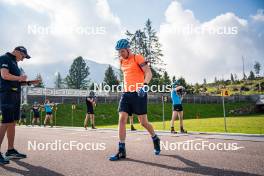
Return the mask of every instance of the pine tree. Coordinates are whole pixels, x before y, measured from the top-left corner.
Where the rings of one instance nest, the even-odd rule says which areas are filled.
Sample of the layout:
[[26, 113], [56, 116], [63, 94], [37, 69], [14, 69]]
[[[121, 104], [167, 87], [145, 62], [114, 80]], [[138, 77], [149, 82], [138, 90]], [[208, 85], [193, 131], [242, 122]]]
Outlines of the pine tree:
[[153, 76], [153, 80], [149, 83], [151, 84], [156, 83], [156, 85], [160, 85], [161, 83], [162, 82], [156, 80], [160, 80], [161, 76], [161, 75], [164, 70], [163, 66], [165, 65], [162, 59], [163, 53], [162, 55], [161, 45], [158, 38], [157, 33], [152, 27], [152, 22], [148, 19], [143, 29], [136, 30], [134, 34], [128, 31], [126, 33], [130, 41], [131, 49], [133, 53], [140, 54], [144, 56], [144, 57], [150, 64]]
[[217, 77], [214, 78], [214, 83], [218, 83]]
[[111, 87], [114, 85], [119, 85], [119, 80], [118, 80], [116, 75], [115, 74], [113, 69], [112, 66], [109, 65], [105, 72], [105, 75], [104, 80], [105, 84], [110, 86]]
[[231, 72], [231, 74], [230, 78], [232, 83], [234, 83], [235, 82], [233, 74]]
[[150, 68], [152, 72], [152, 78], [149, 84], [150, 86], [153, 85], [162, 85], [163, 84], [162, 81], [162, 75], [154, 69], [152, 67]]
[[186, 88], [188, 87], [188, 84], [187, 84], [185, 79], [182, 77], [181, 76], [178, 80], [179, 85], [180, 85]]
[[255, 62], [254, 67], [256, 75], [259, 75], [261, 68], [261, 64], [259, 62]]
[[199, 94], [200, 92], [200, 86], [197, 82], [194, 87], [194, 92], [195, 94]]
[[162, 59], [160, 58], [163, 56], [161, 48], [161, 43], [160, 45], [159, 40], [157, 36], [157, 32], [152, 28], [152, 23], [149, 18], [146, 23], [144, 28], [144, 32], [146, 37], [146, 52], [149, 63], [150, 62], [154, 69], [156, 69], [158, 72], [163, 70], [162, 66], [164, 66], [164, 63]]
[[58, 71], [55, 76], [55, 80], [54, 85], [55, 83], [55, 88], [59, 89], [64, 88], [63, 81], [63, 80], [60, 73]]
[[164, 71], [163, 78], [162, 76], [162, 81], [163, 85], [170, 85], [171, 83], [170, 77], [169, 76], [167, 72], [168, 71]]
[[203, 85], [206, 85], [207, 83], [206, 78], [204, 78], [203, 81]]
[[248, 77], [249, 80], [254, 80], [255, 78], [254, 72], [252, 71], [250, 71], [250, 73]]
[[81, 56], [78, 56], [73, 62], [69, 71], [69, 73], [65, 79], [65, 81], [67, 85], [69, 88], [78, 89], [83, 89], [88, 87], [89, 80], [87, 80], [88, 75], [90, 74], [89, 72], [89, 68], [86, 64], [84, 60]]

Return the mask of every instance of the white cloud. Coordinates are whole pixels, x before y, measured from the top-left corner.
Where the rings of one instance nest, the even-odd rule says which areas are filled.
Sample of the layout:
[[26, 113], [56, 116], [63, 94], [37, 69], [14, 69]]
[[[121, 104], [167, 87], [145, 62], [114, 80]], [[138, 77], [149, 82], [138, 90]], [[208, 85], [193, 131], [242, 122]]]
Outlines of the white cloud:
[[[104, 63], [114, 62], [114, 45], [116, 40], [120, 37], [122, 30], [121, 23], [118, 17], [113, 14], [108, 4], [107, 0], [81, 0], [77, 1], [71, 0], [66, 1], [60, 0], [55, 1], [51, 0], [45, 0], [41, 1], [35, 0], [5, 0], [0, 3], [0, 7], [4, 12], [0, 12], [1, 26], [1, 35], [0, 48], [10, 49], [19, 44], [26, 46], [32, 56], [32, 61], [23, 63], [24, 65], [57, 63], [66, 60], [71, 60], [75, 57], [80, 56], [91, 59]], [[39, 32], [36, 34], [32, 31], [37, 28]], [[45, 34], [44, 30], [48, 31]]]
[[[107, 0], [55, 0], [0, 0], [0, 19], [1, 23], [0, 34], [0, 53], [10, 51], [16, 46], [23, 45], [28, 49], [29, 53], [33, 58], [20, 64], [24, 69], [30, 78], [34, 78], [38, 72], [42, 75], [47, 86], [53, 86], [54, 78], [54, 73], [58, 71], [65, 76], [73, 59], [79, 56], [101, 63], [116, 64], [116, 54], [114, 49], [115, 41], [121, 37], [123, 30], [119, 17], [113, 14], [110, 8]], [[38, 29], [37, 34], [34, 33], [34, 26]]]
[[259, 21], [264, 22], [264, 10], [263, 9], [259, 9], [256, 14], [251, 16], [252, 19], [256, 21]]
[[162, 24], [161, 24], [159, 32], [160, 40], [163, 46], [164, 57], [170, 75], [181, 76], [185, 77], [191, 83], [200, 82], [205, 78], [210, 81], [212, 81], [216, 75], [219, 79], [223, 77], [229, 78], [230, 73], [241, 73], [242, 65], [241, 59], [243, 55], [246, 59], [246, 70], [253, 69], [254, 61], [263, 59], [264, 55], [263, 35], [260, 35], [262, 30], [256, 30], [251, 22], [241, 18], [230, 12], [230, 13], [221, 14], [210, 20], [205, 22], [200, 22], [195, 16], [191, 10], [185, 10], [178, 1], [173, 1], [166, 10], [165, 15], [166, 21]]

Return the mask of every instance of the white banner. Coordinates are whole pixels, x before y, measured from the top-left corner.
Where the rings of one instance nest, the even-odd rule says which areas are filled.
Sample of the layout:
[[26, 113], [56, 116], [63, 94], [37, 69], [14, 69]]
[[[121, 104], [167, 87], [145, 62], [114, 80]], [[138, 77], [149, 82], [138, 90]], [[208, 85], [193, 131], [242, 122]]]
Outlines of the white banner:
[[[46, 88], [38, 88], [28, 87], [27, 95], [31, 95], [48, 96], [60, 96], [77, 97], [85, 97], [89, 96], [90, 92], [89, 90], [70, 89], [64, 89]], [[109, 96], [109, 93], [107, 92], [95, 92], [95, 95], [98, 96]]]

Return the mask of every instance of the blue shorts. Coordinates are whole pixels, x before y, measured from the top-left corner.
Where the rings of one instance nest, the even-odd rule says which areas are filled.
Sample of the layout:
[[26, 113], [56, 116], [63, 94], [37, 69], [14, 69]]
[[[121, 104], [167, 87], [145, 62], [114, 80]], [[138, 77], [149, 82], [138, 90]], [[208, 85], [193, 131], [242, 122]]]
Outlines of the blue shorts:
[[138, 92], [124, 92], [123, 94], [122, 92], [121, 98], [119, 104], [118, 111], [121, 112], [125, 112], [129, 114], [130, 115], [134, 114], [139, 115], [143, 115], [147, 114], [147, 95], [143, 97], [139, 97], [137, 93]]
[[20, 110], [21, 96], [20, 92], [9, 91], [5, 91], [0, 93], [1, 108], [2, 114], [2, 118], [1, 123], [12, 123], [18, 120], [19, 120], [20, 116]]

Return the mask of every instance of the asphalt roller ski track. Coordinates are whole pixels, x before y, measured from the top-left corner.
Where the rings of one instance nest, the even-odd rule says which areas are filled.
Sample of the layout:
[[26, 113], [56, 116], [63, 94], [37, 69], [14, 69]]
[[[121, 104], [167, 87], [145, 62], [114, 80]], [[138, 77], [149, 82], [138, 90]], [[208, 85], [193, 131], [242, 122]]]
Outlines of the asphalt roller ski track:
[[[109, 156], [116, 152], [118, 139], [117, 130], [100, 129], [87, 131], [82, 128], [71, 128], [67, 127], [63, 128], [21, 127], [17, 127], [15, 145], [18, 150], [27, 154], [28, 158], [20, 160], [12, 160], [9, 165], [0, 166], [0, 176], [36, 175], [40, 176], [67, 175], [112, 176], [116, 175], [120, 176], [149, 175], [153, 176], [158, 175], [166, 176], [185, 175], [243, 175], [247, 176], [264, 174], [264, 136], [236, 135], [214, 134], [199, 134], [195, 133], [187, 134], [177, 134], [173, 135], [165, 132], [158, 132], [163, 145], [163, 150], [159, 156], [153, 155], [153, 144], [148, 134], [142, 131], [134, 132], [128, 131], [126, 144], [127, 154], [127, 159], [119, 161], [112, 162], [108, 160]], [[89, 144], [86, 149], [78, 150], [76, 147], [71, 150], [60, 150], [56, 144], [57, 149], [47, 148], [43, 149], [43, 145], [50, 143], [54, 143], [57, 142], [62, 144], [69, 143], [74, 140], [74, 143]], [[198, 150], [183, 147], [183, 144], [189, 143], [193, 145], [198, 143], [201, 145], [203, 142], [212, 146], [220, 143], [223, 147], [236, 143], [236, 149], [231, 149], [218, 150], [208, 147]], [[7, 149], [7, 140], [5, 137], [2, 147], [2, 153]], [[32, 148], [33, 144], [40, 147], [35, 150]], [[174, 148], [178, 143], [178, 149]]]

